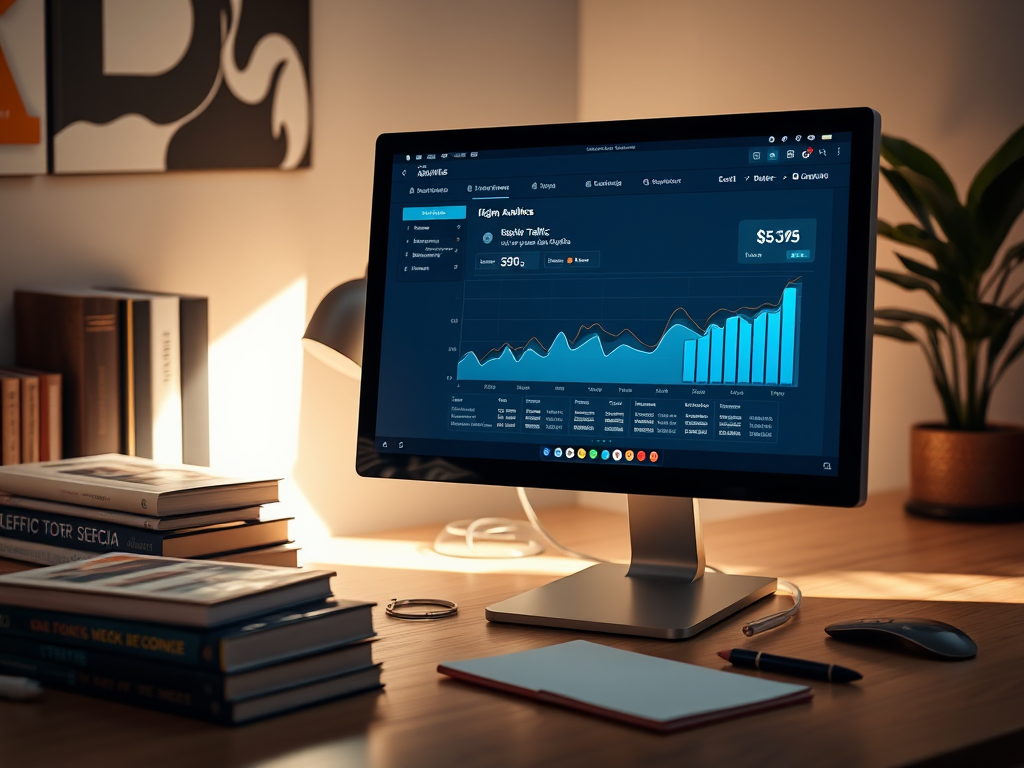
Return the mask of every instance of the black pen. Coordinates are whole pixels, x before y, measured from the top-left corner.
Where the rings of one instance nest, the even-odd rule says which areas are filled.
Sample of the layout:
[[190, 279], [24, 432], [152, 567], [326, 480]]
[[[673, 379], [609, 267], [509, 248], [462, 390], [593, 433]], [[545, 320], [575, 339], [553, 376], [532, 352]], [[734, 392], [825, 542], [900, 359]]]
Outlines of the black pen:
[[749, 650], [734, 649], [730, 651], [722, 651], [717, 655], [736, 666], [837, 683], [846, 683], [862, 679], [862, 675], [855, 671], [838, 665], [821, 663], [763, 653]]

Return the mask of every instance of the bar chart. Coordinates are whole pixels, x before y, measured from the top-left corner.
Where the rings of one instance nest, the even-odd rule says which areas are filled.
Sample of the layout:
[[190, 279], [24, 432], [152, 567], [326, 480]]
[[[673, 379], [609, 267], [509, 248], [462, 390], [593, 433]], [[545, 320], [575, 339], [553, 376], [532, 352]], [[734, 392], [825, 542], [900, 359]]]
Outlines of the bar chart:
[[547, 347], [534, 337], [520, 347], [507, 343], [481, 356], [470, 350], [459, 359], [457, 371], [459, 381], [516, 381], [641, 384], [728, 384], [758, 386], [796, 386], [798, 382], [799, 325], [802, 286], [797, 280], [787, 283], [778, 300], [758, 306], [718, 310], [699, 325], [681, 308], [673, 312], [656, 344], [644, 344], [627, 329], [611, 332], [594, 322], [570, 336], [560, 331]]
[[711, 324], [704, 333], [697, 338], [683, 340], [682, 383], [777, 385], [796, 385], [800, 285], [786, 286], [779, 307], [772, 309], [764, 309], [751, 318], [735, 315], [725, 320], [723, 324]]

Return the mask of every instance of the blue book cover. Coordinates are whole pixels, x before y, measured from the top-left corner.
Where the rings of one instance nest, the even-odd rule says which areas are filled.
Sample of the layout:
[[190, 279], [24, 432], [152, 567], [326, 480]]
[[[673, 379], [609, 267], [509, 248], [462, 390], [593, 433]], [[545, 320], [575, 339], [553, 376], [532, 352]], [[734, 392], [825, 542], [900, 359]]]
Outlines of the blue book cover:
[[237, 521], [169, 531], [150, 530], [132, 526], [0, 504], [0, 536], [87, 552], [104, 553], [114, 551], [173, 557], [196, 557], [224, 552], [285, 543], [288, 539], [288, 518], [250, 521]]
[[0, 641], [19, 639], [132, 656], [165, 664], [229, 672], [237, 672], [279, 662], [286, 659], [351, 643], [374, 636], [370, 603], [331, 598], [211, 630], [43, 610], [26, 607], [0, 605]]
[[77, 649], [9, 640], [0, 642], [0, 674], [31, 677], [48, 687], [225, 724], [238, 724], [364, 691], [380, 688], [380, 665], [372, 663], [368, 642], [322, 654], [253, 673], [242, 673], [241, 677], [264, 672], [262, 680], [240, 681], [239, 692], [231, 687], [235, 679], [192, 670], [187, 672], [157, 664], [124, 659]]

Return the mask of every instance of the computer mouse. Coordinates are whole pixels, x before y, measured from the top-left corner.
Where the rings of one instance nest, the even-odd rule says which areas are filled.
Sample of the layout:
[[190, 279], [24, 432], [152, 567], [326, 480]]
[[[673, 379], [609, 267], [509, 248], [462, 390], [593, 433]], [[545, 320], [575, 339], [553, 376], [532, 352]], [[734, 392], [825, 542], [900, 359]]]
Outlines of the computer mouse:
[[977, 653], [977, 645], [966, 633], [949, 624], [939, 621], [921, 618], [874, 618], [831, 624], [825, 628], [825, 632], [835, 639], [917, 653], [924, 653], [933, 657], [949, 660], [962, 660], [973, 658]]

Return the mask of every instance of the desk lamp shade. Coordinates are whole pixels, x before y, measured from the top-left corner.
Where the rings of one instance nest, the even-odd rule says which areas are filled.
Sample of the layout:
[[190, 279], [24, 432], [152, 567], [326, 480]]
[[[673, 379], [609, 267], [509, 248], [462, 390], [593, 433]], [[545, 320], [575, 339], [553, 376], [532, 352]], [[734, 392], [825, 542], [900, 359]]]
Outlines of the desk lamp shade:
[[342, 283], [329, 292], [322, 300], [312, 316], [303, 337], [303, 345], [307, 352], [334, 369], [356, 380], [360, 379], [366, 298], [366, 277]]

